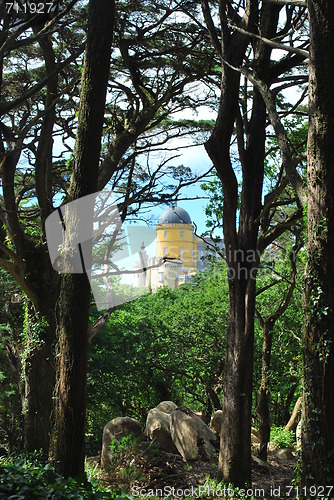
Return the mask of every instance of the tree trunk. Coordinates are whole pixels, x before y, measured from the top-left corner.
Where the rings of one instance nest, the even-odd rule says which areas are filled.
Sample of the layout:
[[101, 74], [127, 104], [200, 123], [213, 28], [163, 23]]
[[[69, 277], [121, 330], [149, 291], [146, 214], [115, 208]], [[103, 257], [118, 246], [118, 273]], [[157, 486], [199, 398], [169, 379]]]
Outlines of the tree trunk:
[[[276, 322], [285, 312], [288, 307], [292, 297], [296, 282], [296, 276], [297, 272], [295, 260], [295, 256], [301, 246], [298, 240], [299, 233], [296, 233], [297, 239], [290, 257], [292, 270], [291, 283], [283, 301], [279, 306], [276, 311], [271, 314], [265, 321], [257, 310], [257, 314], [263, 333], [262, 356], [262, 371], [260, 391], [259, 401], [257, 411], [259, 417], [260, 427], [260, 436], [261, 434], [259, 457], [263, 460], [267, 461], [267, 447], [270, 437], [270, 414], [269, 410], [270, 394], [270, 369], [273, 335], [273, 330]], [[289, 394], [292, 398], [296, 388], [294, 385], [290, 390]], [[288, 408], [290, 407], [289, 395], [285, 406]]]
[[66, 477], [80, 475], [84, 473], [85, 441], [86, 380], [88, 311], [90, 295], [90, 288], [87, 276], [83, 275], [63, 275], [61, 282], [61, 290], [57, 305], [58, 334], [59, 338], [58, 345], [59, 360], [58, 373], [57, 429], [56, 452], [56, 459], [55, 468], [58, 473]]
[[299, 411], [301, 404], [302, 399], [299, 397], [295, 405], [291, 416], [288, 422], [285, 427], [285, 431], [288, 431], [295, 430], [297, 426], [297, 420]]
[[291, 378], [290, 387], [288, 394], [283, 405], [283, 400], [282, 403], [282, 410], [280, 418], [279, 425], [284, 426], [286, 425], [286, 423], [290, 417], [290, 408], [294, 398], [297, 387], [296, 383], [294, 382], [294, 378]]
[[28, 301], [27, 306], [25, 324], [26, 346], [22, 365], [24, 381], [24, 390], [22, 406], [23, 411], [24, 433], [24, 450], [28, 453], [35, 451], [41, 451], [44, 461], [48, 458], [50, 439], [52, 427], [53, 398], [55, 382], [54, 356], [55, 340], [55, 332], [54, 309], [55, 301], [50, 301], [50, 309], [48, 315], [43, 315], [41, 312], [37, 313]]
[[219, 470], [224, 477], [237, 486], [243, 486], [247, 483], [251, 484], [251, 436], [250, 431], [251, 425], [252, 389], [253, 355], [255, 295], [255, 281], [251, 280], [247, 283], [243, 280], [236, 283], [230, 283], [229, 305], [227, 335], [227, 348], [224, 378], [223, 413], [219, 462]]
[[270, 439], [270, 415], [269, 411], [270, 393], [270, 383], [269, 376], [271, 356], [273, 333], [265, 322], [263, 334], [262, 357], [262, 371], [260, 391], [259, 402], [257, 412], [259, 419], [260, 443], [259, 458], [265, 461], [267, 460], [267, 446]]
[[334, 485], [334, 395], [333, 391], [334, 371], [334, 219], [334, 95], [332, 86], [334, 77], [334, 3], [327, 0], [309, 0], [310, 40], [309, 120], [308, 155], [308, 239], [305, 296], [305, 325], [303, 335], [303, 375], [304, 381], [302, 443], [302, 479], [305, 486], [317, 485]]
[[[58, 473], [66, 477], [81, 475], [84, 471], [87, 354], [88, 315], [90, 296], [90, 288], [87, 276], [70, 274], [61, 277], [61, 291], [57, 306], [57, 315], [59, 342], [58, 347], [59, 355], [58, 378], [59, 387], [58, 394], [56, 458], [55, 468]], [[74, 162], [70, 190], [72, 200], [95, 192], [97, 188], [98, 171], [106, 95], [109, 72], [114, 15], [114, 0], [90, 0], [88, 18], [88, 34], [83, 74], [76, 143], [74, 153]]]
[[[260, 253], [257, 248], [257, 243], [264, 171], [266, 109], [260, 93], [254, 87], [251, 114], [246, 126], [238, 105], [240, 86], [240, 74], [223, 62], [222, 69], [221, 98], [218, 115], [214, 131], [206, 145], [207, 151], [215, 166], [222, 183], [224, 196], [223, 219], [223, 227], [229, 277], [229, 299], [226, 341], [227, 348], [224, 375], [223, 410], [219, 463], [219, 476], [239, 487], [251, 482], [251, 424], [255, 306], [256, 286], [256, 278]], [[276, 31], [279, 11], [276, 7], [265, 5], [259, 11], [259, 3], [250, 1], [245, 22], [248, 24], [247, 30], [252, 31], [258, 28], [263, 35], [270, 38]], [[240, 35], [227, 33], [227, 24], [222, 16], [223, 48], [223, 59], [236, 68], [242, 65], [249, 39]], [[253, 71], [255, 76], [265, 82], [270, 78], [268, 73], [271, 50], [260, 42], [254, 45]], [[242, 189], [240, 199], [239, 224], [237, 229], [238, 184], [231, 160], [230, 147], [235, 124], [238, 142], [239, 158], [242, 168]]]
[[56, 338], [55, 305], [59, 290], [59, 281], [57, 273], [53, 270], [47, 252], [43, 250], [25, 254], [31, 270], [28, 275], [30, 287], [35, 291], [36, 299], [34, 304], [27, 298], [24, 326], [24, 339], [25, 347], [22, 360], [23, 390], [23, 398], [22, 402], [24, 429], [24, 452], [42, 451], [42, 458], [47, 460], [49, 451], [50, 437], [53, 427], [52, 416], [54, 409], [55, 368], [55, 350]]

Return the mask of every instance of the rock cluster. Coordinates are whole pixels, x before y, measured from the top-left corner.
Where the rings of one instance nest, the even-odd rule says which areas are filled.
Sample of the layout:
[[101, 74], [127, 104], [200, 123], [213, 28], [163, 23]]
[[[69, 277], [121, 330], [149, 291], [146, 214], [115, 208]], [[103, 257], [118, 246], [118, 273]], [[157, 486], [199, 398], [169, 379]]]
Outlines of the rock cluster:
[[[144, 435], [151, 440], [161, 449], [170, 453], [182, 455], [181, 456], [184, 461], [189, 461], [212, 458], [215, 450], [219, 445], [219, 438], [192, 410], [185, 406], [178, 406], [174, 403], [170, 401], [164, 401], [154, 408], [150, 410], [147, 416], [146, 425]], [[140, 422], [135, 419], [128, 417], [118, 417], [109, 422], [105, 427], [103, 432], [101, 462], [102, 467], [106, 467], [110, 464], [112, 457], [112, 453], [110, 450], [110, 444], [113, 439], [118, 439], [131, 433], [133, 433], [138, 436], [143, 434]]]
[[145, 435], [156, 443], [160, 448], [172, 453], [179, 453], [184, 461], [188, 461], [209, 458], [213, 456], [215, 448], [219, 445], [218, 436], [191, 410], [185, 406], [177, 407], [174, 402], [167, 401], [161, 403], [155, 408], [151, 409], [147, 417]]
[[[112, 453], [110, 449], [110, 444], [113, 439], [119, 439], [131, 433], [137, 436], [144, 436], [155, 443], [160, 449], [170, 453], [180, 455], [184, 461], [204, 460], [211, 458], [219, 447], [219, 437], [222, 426], [222, 411], [216, 411], [211, 418], [210, 427], [203, 422], [192, 410], [185, 406], [178, 406], [170, 401], [164, 401], [148, 412], [144, 432], [139, 421], [129, 417], [118, 417], [109, 422], [105, 427], [103, 432], [101, 461], [102, 467], [108, 466], [112, 459]], [[252, 427], [251, 432], [252, 446], [260, 444], [260, 435], [258, 430]]]

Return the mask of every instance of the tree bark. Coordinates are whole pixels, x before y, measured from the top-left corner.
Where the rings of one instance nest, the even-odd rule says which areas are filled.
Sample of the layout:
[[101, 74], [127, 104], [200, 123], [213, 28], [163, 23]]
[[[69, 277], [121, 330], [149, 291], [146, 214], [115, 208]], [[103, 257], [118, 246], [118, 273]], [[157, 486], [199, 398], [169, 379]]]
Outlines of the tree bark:
[[[86, 378], [87, 368], [87, 346], [88, 314], [90, 295], [90, 288], [87, 275], [62, 275], [60, 295], [57, 306], [57, 315], [59, 342], [58, 347], [59, 355], [58, 378], [59, 387], [58, 395], [56, 456], [55, 470], [65, 477], [80, 475], [84, 473], [85, 442]], [[90, 0], [88, 18], [88, 34], [82, 80], [81, 98], [79, 110], [77, 138], [74, 153], [74, 163], [70, 191], [72, 200], [92, 193], [97, 190], [98, 172], [106, 95], [109, 72], [114, 15], [114, 0]]]
[[262, 373], [260, 390], [259, 401], [257, 411], [259, 419], [260, 443], [259, 458], [265, 461], [267, 460], [267, 446], [270, 439], [270, 415], [269, 411], [270, 393], [270, 385], [269, 374], [271, 357], [273, 334], [273, 332], [266, 323], [263, 332], [262, 357]]
[[[226, 357], [224, 375], [223, 411], [219, 463], [219, 476], [239, 487], [251, 482], [251, 420], [253, 373], [254, 327], [256, 289], [256, 278], [260, 255], [257, 246], [264, 169], [266, 110], [261, 94], [254, 87], [252, 113], [246, 129], [238, 132], [238, 121], [237, 126], [239, 157], [242, 167], [242, 186], [238, 230], [236, 226], [238, 191], [237, 180], [233, 169], [229, 148], [234, 125], [237, 118], [240, 81], [240, 74], [223, 62], [220, 106], [214, 131], [206, 146], [207, 151], [215, 166], [222, 183], [224, 195], [223, 220], [224, 238], [228, 268], [229, 290], [228, 322], [226, 336]], [[250, 2], [247, 14], [248, 31], [254, 31], [256, 22], [260, 24], [263, 36], [271, 37], [276, 29], [279, 9], [264, 6], [260, 16], [257, 2]], [[235, 68], [241, 66], [249, 40], [238, 32], [229, 37], [224, 31], [226, 24], [223, 18], [223, 60]], [[256, 41], [254, 52], [254, 74], [263, 81], [267, 81], [271, 49]], [[247, 143], [243, 143], [246, 135]]]
[[285, 427], [285, 431], [288, 431], [295, 430], [297, 426], [297, 420], [299, 411], [301, 404], [301, 402], [302, 400], [300, 396], [297, 400], [290, 418], [288, 422]]
[[54, 409], [53, 400], [55, 381], [54, 352], [55, 348], [55, 319], [54, 315], [55, 299], [50, 288], [44, 299], [44, 303], [37, 313], [30, 302], [26, 302], [25, 333], [25, 349], [23, 357], [22, 368], [24, 383], [23, 399], [22, 404], [24, 428], [24, 450], [28, 453], [40, 450], [45, 461], [48, 457], [52, 426], [52, 413]]
[[[224, 375], [223, 417], [219, 466], [219, 472], [227, 480], [239, 487], [251, 482], [251, 438], [250, 434], [251, 422], [253, 355], [256, 275], [259, 262], [259, 255], [257, 251], [258, 216], [261, 210], [261, 203], [264, 157], [264, 136], [266, 112], [262, 99], [255, 90], [253, 112], [251, 121], [248, 147], [245, 151], [243, 163], [244, 179], [242, 191], [238, 233], [236, 233], [236, 204], [237, 194], [233, 176], [228, 180], [224, 175], [223, 166], [217, 153], [218, 145], [213, 148], [213, 142], [207, 143], [207, 149], [223, 181], [224, 193], [224, 236], [229, 274], [229, 294], [228, 321], [226, 339], [227, 348]], [[227, 89], [231, 83], [223, 82]], [[234, 205], [228, 200], [233, 200]]]
[[334, 240], [334, 117], [334, 95], [332, 85], [334, 74], [334, 3], [326, 0], [309, 0], [310, 42], [309, 116], [308, 157], [308, 238], [305, 286], [305, 322], [303, 336], [303, 383], [302, 472], [302, 481], [305, 486], [317, 485], [334, 485], [334, 396], [333, 391], [334, 369]]

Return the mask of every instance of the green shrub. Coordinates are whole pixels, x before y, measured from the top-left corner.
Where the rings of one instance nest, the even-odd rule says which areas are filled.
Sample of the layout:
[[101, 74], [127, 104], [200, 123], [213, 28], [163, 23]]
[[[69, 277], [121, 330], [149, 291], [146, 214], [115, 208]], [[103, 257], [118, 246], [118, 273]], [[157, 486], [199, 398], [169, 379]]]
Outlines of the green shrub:
[[110, 445], [110, 449], [113, 455], [113, 461], [117, 461], [126, 454], [130, 452], [134, 452], [139, 451], [143, 442], [143, 437], [137, 436], [132, 433], [128, 434], [130, 435], [125, 436], [118, 440], [115, 438], [111, 441]]
[[131, 498], [125, 494], [118, 495], [104, 491], [98, 491], [93, 488], [92, 484], [88, 482], [86, 476], [78, 478], [73, 478], [65, 479], [54, 472], [51, 464], [43, 465], [35, 461], [20, 458], [11, 461], [7, 460], [0, 460], [0, 499], [11, 498], [16, 500], [27, 499], [40, 499], [63, 500], [73, 499], [78, 500], [95, 499], [93, 500], [108, 499], [113, 500]]
[[294, 432], [292, 431], [287, 431], [282, 427], [277, 427], [275, 426], [271, 428], [270, 436], [270, 440], [274, 443], [276, 447], [281, 448], [287, 448], [291, 447], [294, 443]]

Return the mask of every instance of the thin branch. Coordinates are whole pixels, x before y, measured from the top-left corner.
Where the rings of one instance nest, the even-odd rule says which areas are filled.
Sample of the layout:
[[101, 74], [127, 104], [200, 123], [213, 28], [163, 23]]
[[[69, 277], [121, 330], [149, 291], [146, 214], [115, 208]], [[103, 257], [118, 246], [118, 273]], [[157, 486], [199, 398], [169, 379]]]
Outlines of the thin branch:
[[264, 3], [268, 3], [278, 5], [299, 6], [306, 7], [307, 5], [307, 4], [306, 0], [264, 0]]
[[247, 31], [240, 27], [236, 25], [232, 25], [233, 28], [243, 34], [252, 38], [254, 38], [261, 41], [267, 45], [271, 47], [285, 51], [302, 56], [302, 57], [307, 58], [309, 57], [309, 52], [305, 50], [301, 49], [297, 47], [293, 47], [271, 40], [259, 35]]
[[244, 68], [234, 66], [224, 59], [223, 63], [235, 71], [242, 74], [259, 90], [266, 105], [270, 121], [275, 131], [282, 158], [284, 168], [295, 191], [302, 206], [306, 206], [307, 201], [306, 188], [303, 180], [296, 169], [297, 163], [293, 158], [290, 149], [287, 133], [279, 117], [276, 107], [275, 99], [269, 87], [262, 81], [254, 77], [254, 75]]
[[1, 242], [0, 243], [0, 250], [13, 260], [13, 261], [17, 266], [20, 261], [19, 257], [11, 250], [5, 245]]
[[208, 2], [208, 0], [201, 0], [202, 11], [207, 27], [211, 40], [216, 51], [221, 58], [222, 54], [222, 49], [221, 44], [218, 38], [216, 30], [211, 14]]
[[272, 287], [281, 282], [284, 280], [283, 277], [280, 278], [272, 282], [267, 285], [262, 287], [256, 291], [256, 296], [257, 296], [263, 293]]

